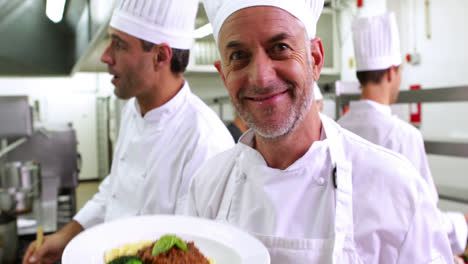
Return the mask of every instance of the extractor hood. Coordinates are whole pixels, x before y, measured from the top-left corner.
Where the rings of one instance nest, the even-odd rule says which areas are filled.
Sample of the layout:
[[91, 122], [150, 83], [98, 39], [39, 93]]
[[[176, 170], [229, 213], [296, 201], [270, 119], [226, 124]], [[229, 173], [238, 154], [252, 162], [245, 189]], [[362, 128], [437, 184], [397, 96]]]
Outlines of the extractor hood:
[[0, 76], [56, 76], [71, 75], [85, 65], [87, 59], [105, 39], [108, 23], [115, 1], [111, 0], [66, 0], [63, 19], [57, 23], [52, 22], [46, 15], [46, 0], [0, 0]]

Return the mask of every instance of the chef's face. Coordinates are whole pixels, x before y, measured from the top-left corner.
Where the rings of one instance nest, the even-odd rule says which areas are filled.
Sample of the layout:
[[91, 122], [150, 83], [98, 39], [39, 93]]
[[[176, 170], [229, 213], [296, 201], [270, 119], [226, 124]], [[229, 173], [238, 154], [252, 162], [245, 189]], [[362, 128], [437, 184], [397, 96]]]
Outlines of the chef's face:
[[[286, 11], [275, 7], [259, 6], [239, 10], [226, 19], [220, 31], [218, 45], [222, 59], [215, 64], [227, 88], [234, 106], [242, 119], [260, 136], [267, 138], [277, 138], [294, 130], [309, 110], [313, 99], [313, 81], [318, 79], [322, 63], [323, 51], [321, 41], [317, 38], [311, 41], [307, 37], [302, 23]], [[321, 53], [318, 58], [316, 52]]]
[[115, 77], [113, 77], [112, 82], [115, 87], [114, 93], [121, 99], [128, 99], [146, 92], [145, 91], [149, 89], [148, 76], [151, 76], [152, 66], [152, 52], [144, 52], [140, 39], [136, 38], [121, 31], [109, 27], [110, 42], [101, 57], [101, 61], [108, 65], [108, 72]]

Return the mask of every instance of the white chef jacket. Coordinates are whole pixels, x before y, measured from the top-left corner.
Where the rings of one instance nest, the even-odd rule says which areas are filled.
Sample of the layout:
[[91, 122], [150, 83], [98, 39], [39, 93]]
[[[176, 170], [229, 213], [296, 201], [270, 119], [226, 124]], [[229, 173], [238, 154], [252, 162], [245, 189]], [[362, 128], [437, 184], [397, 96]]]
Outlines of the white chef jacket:
[[163, 105], [148, 112], [142, 117], [137, 101], [133, 98], [129, 100], [122, 112], [121, 126], [110, 173], [100, 185], [98, 192], [73, 218], [85, 228], [107, 221], [126, 216], [153, 214], [172, 214], [180, 212], [185, 201], [188, 187], [191, 178], [197, 169], [211, 156], [234, 146], [234, 141], [223, 123], [215, 113], [195, 95], [191, 91], [186, 81], [183, 88], [169, 101]]
[[[384, 105], [371, 100], [351, 101], [349, 111], [337, 122], [343, 127], [371, 142], [397, 152], [404, 156], [419, 170], [420, 174], [429, 187], [436, 203], [438, 200], [438, 196], [428, 163], [424, 145], [423, 137], [418, 129], [406, 122], [391, 114], [391, 109], [388, 105]], [[448, 234], [453, 252], [457, 254], [464, 252], [468, 235], [468, 228], [463, 214], [453, 212], [447, 213], [441, 212], [444, 226]]]
[[189, 190], [186, 213], [192, 215], [228, 222], [252, 233], [264, 243], [269, 250], [273, 264], [327, 263], [451, 263], [453, 259], [447, 237], [442, 229], [440, 219], [433, 201], [428, 198], [429, 188], [422, 181], [414, 167], [402, 156], [373, 144], [343, 129], [330, 119], [322, 115], [322, 140], [314, 142], [307, 153], [285, 170], [270, 169], [259, 152], [252, 148], [254, 137], [252, 130], [247, 131], [235, 147], [209, 160], [192, 180]]
[[375, 144], [397, 152], [401, 154], [407, 158], [419, 172], [423, 178], [431, 188], [435, 200], [438, 200], [437, 192], [430, 170], [427, 159], [422, 136], [418, 129], [394, 115], [392, 115], [390, 106], [378, 103], [371, 100], [362, 100], [358, 101], [351, 101], [349, 111], [337, 121], [344, 128], [354, 133]]

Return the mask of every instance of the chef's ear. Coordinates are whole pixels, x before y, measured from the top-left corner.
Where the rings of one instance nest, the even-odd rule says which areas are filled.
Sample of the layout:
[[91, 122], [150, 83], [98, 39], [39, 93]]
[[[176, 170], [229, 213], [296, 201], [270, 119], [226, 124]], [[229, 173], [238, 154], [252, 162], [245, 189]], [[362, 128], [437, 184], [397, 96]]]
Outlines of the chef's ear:
[[385, 77], [386, 77], [388, 82], [392, 82], [392, 80], [396, 77], [396, 73], [397, 69], [395, 66], [391, 66], [386, 72]]
[[311, 62], [313, 69], [313, 76], [315, 81], [319, 80], [321, 70], [322, 70], [323, 65], [324, 61], [324, 55], [323, 46], [320, 38], [318, 37], [317, 37], [311, 40], [310, 41], [310, 49], [312, 61]]
[[171, 67], [170, 66], [171, 60], [173, 55], [171, 47], [166, 43], [162, 43], [153, 47], [153, 66], [155, 71], [157, 71], [167, 66]]

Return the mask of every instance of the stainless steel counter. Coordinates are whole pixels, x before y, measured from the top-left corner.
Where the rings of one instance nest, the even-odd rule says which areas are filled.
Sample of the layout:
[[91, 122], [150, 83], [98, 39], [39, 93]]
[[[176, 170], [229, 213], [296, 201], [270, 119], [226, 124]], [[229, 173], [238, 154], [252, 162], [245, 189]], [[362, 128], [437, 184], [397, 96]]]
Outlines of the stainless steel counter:
[[42, 178], [42, 192], [41, 199], [33, 201], [33, 208], [31, 212], [24, 214], [18, 215], [18, 224], [23, 220], [34, 220], [36, 221], [35, 225], [22, 227], [18, 226], [18, 235], [22, 236], [25, 235], [32, 235], [36, 233], [39, 226], [43, 226], [45, 233], [51, 233], [57, 231], [57, 203], [58, 189], [60, 178]]
[[22, 215], [18, 216], [18, 223], [22, 220], [36, 220], [36, 224], [32, 226], [25, 227], [21, 227], [18, 225], [18, 235], [31, 235], [36, 233], [39, 226], [43, 226], [45, 233], [51, 233], [57, 231], [57, 201], [44, 201], [36, 200], [34, 203], [32, 212]]

